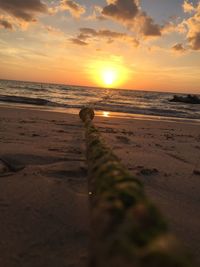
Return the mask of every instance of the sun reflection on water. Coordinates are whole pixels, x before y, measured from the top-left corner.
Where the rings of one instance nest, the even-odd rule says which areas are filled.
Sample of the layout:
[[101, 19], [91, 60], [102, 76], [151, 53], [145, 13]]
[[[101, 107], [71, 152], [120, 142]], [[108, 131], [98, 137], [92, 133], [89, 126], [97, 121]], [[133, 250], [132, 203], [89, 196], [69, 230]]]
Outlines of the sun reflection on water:
[[104, 111], [103, 112], [103, 117], [110, 117], [110, 112]]

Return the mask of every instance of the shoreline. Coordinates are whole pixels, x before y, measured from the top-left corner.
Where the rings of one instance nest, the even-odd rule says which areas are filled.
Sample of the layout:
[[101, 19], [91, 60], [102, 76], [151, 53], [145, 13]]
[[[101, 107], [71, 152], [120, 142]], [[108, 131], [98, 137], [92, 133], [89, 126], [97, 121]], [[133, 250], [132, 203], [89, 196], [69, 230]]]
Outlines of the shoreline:
[[[0, 143], [1, 147], [0, 158], [4, 159], [14, 166], [16, 171], [6, 170], [1, 160], [0, 170], [3, 174], [0, 178], [0, 208], [1, 214], [0, 227], [2, 231], [2, 236], [0, 244], [0, 262], [2, 266], [16, 267], [35, 266], [36, 261], [38, 266], [64, 266], [68, 264], [83, 267], [87, 266], [89, 249], [88, 244], [90, 224], [87, 179], [87, 169], [85, 151], [84, 127], [77, 114], [50, 112], [42, 110], [0, 106]], [[172, 233], [176, 235], [185, 248], [193, 254], [200, 264], [199, 233], [199, 225], [200, 209], [199, 204], [200, 172], [200, 137], [198, 124], [183, 122], [179, 123], [160, 120], [146, 120], [140, 119], [96, 116], [94, 122], [106, 143], [119, 158], [130, 173], [144, 184], [147, 195], [161, 211], [168, 222]]]
[[[200, 124], [200, 119], [188, 118], [183, 118], [172, 116], [156, 115], [152, 115], [137, 113], [133, 113], [119, 112], [104, 110], [97, 110], [99, 109], [95, 110], [95, 116], [100, 117], [118, 118], [121, 119], [131, 119], [142, 120], [161, 121], [171, 122], [184, 123], [189, 123]], [[17, 104], [6, 103], [0, 102], [0, 108], [20, 109], [31, 110], [46, 112], [59, 113], [77, 115], [79, 114], [80, 108], [64, 108], [43, 106], [39, 106], [27, 104], [21, 104], [17, 103]]]

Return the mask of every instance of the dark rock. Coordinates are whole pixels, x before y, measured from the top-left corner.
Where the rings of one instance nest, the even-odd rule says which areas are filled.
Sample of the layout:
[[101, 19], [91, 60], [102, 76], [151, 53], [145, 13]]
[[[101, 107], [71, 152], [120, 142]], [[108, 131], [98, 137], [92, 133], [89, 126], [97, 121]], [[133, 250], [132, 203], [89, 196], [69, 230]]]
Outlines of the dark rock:
[[190, 95], [190, 94], [186, 96], [179, 96], [175, 95], [174, 94], [173, 99], [168, 100], [171, 102], [178, 102], [190, 104], [200, 104], [200, 98], [194, 95]]

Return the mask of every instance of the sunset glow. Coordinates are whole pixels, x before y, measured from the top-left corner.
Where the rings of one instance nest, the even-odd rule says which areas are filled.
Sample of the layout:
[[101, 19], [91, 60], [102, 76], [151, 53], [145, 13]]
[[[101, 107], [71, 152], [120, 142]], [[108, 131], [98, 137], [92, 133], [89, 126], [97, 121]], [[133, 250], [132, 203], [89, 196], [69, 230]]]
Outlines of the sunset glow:
[[200, 30], [199, 26], [200, 20], [200, 0], [176, 0], [172, 1], [156, 0], [152, 1], [146, 0], [116, 0], [108, 1], [98, 0], [94, 1], [90, 0], [85, 1], [75, 0], [70, 1], [64, 0], [49, 1], [45, 0], [34, 1], [30, 0], [17, 2], [13, 0], [1, 0], [0, 5], [0, 79], [27, 80], [32, 81], [61, 83], [75, 85], [144, 90], [183, 92], [188, 93], [200, 93], [200, 43], [199, 38]]

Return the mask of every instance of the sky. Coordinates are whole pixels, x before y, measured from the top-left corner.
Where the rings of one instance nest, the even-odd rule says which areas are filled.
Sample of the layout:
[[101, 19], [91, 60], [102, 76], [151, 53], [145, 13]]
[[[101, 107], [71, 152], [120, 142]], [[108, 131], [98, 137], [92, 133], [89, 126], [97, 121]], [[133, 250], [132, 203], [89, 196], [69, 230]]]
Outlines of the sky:
[[30, 81], [88, 86], [110, 87], [141, 90], [165, 91], [189, 93], [200, 93], [200, 0], [194, 0], [83, 0], [0, 0], [0, 79], [25, 80]]

